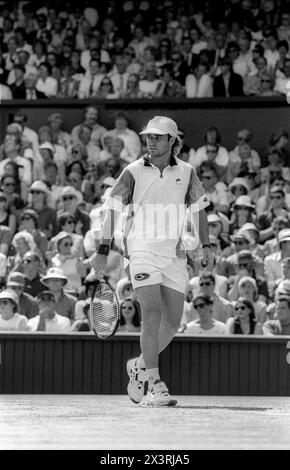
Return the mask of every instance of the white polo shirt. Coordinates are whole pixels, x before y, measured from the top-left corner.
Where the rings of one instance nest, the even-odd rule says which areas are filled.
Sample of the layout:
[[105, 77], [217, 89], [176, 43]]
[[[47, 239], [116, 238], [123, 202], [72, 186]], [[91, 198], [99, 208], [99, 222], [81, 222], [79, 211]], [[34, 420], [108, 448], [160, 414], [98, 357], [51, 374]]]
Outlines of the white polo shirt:
[[198, 212], [209, 205], [202, 186], [192, 166], [176, 158], [171, 157], [170, 164], [161, 171], [150, 162], [148, 154], [146, 156], [130, 164], [125, 168], [116, 182], [109, 196], [104, 205], [104, 209], [111, 209], [118, 212], [123, 212], [126, 206], [128, 216], [125, 231], [126, 246], [129, 254], [135, 251], [149, 251], [162, 256], [176, 257], [176, 247], [181, 238], [187, 209], [191, 212]]

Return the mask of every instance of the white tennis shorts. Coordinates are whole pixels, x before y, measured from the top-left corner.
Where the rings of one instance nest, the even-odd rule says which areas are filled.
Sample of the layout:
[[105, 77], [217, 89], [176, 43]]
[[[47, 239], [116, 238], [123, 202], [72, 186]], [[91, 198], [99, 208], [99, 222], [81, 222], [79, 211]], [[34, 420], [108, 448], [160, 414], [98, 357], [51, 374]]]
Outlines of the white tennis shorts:
[[160, 256], [150, 252], [144, 251], [134, 251], [130, 256], [130, 272], [133, 289], [140, 287], [148, 286], [158, 284], [160, 284], [180, 292], [184, 293], [188, 275], [187, 276], [186, 259], [182, 258], [175, 258]]

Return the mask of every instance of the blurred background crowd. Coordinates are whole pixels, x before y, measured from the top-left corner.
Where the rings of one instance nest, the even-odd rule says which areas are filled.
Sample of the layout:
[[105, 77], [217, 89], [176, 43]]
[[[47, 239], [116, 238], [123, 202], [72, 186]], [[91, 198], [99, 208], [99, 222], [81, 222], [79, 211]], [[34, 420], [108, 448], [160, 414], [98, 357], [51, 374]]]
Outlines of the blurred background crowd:
[[137, 0], [105, 1], [96, 7], [95, 2], [84, 1], [81, 6], [72, 5], [68, 2], [52, 1], [27, 2], [23, 1], [0, 2], [0, 89], [2, 99], [90, 98], [105, 99], [128, 99], [170, 97], [202, 98], [236, 96], [284, 96], [287, 92], [287, 85], [290, 75], [290, 6], [288, 0], [221, 0], [209, 1]]
[[[91, 2], [83, 2], [81, 9], [64, 2], [0, 2], [0, 89], [2, 99], [97, 98], [211, 97], [285, 95], [290, 69], [290, 10], [288, 1], [252, 0], [175, 2], [165, 1], [108, 1], [96, 8]], [[87, 314], [95, 277], [89, 265], [101, 233], [104, 214], [103, 203], [125, 166], [146, 154], [146, 143], [130, 121], [130, 113], [116, 112], [111, 128], [105, 127], [100, 119], [97, 101], [92, 99], [92, 104], [84, 108], [82, 121], [70, 129], [61, 112], [47, 111], [46, 123], [39, 128], [31, 127], [26, 113], [14, 109], [0, 146], [0, 330], [65, 332], [90, 330]], [[203, 141], [195, 148], [189, 145], [184, 131], [180, 129], [180, 158], [195, 167], [211, 205], [207, 210], [211, 244], [215, 259], [214, 272], [203, 272], [200, 265], [200, 246], [196, 236], [187, 236], [187, 255], [188, 283], [179, 333], [188, 335], [205, 334], [290, 334], [290, 153], [288, 129], [274, 129], [264, 138], [265, 154], [254, 149], [251, 129], [239, 128], [234, 148], [225, 148], [220, 130], [213, 126], [205, 127]], [[139, 332], [141, 323], [140, 309], [123, 265], [122, 246], [116, 238], [110, 249], [107, 272], [121, 303], [121, 332]]]

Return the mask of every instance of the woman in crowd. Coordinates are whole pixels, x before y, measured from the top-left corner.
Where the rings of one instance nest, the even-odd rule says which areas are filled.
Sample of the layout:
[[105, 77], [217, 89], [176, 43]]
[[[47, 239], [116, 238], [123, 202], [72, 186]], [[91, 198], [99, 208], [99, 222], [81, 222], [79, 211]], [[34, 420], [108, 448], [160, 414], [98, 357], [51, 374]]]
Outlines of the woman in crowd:
[[262, 335], [262, 327], [260, 323], [256, 319], [254, 306], [252, 302], [248, 299], [243, 297], [239, 297], [235, 307], [236, 316], [228, 319], [226, 325], [226, 334], [230, 334], [258, 335]]
[[246, 196], [239, 196], [236, 200], [234, 204], [232, 209], [232, 213], [230, 223], [230, 234], [233, 234], [243, 227], [247, 222], [255, 223], [255, 219], [254, 215], [255, 209], [255, 205], [253, 205], [249, 196], [245, 195]]
[[120, 308], [120, 323], [119, 332], [141, 332], [140, 309], [138, 303], [129, 296], [121, 301]]

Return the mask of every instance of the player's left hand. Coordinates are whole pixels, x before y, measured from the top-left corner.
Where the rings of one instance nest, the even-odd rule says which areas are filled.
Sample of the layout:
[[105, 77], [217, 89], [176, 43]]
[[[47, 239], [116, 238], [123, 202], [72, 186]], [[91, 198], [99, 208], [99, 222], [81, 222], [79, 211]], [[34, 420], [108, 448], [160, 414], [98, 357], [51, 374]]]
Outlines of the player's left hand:
[[209, 271], [213, 269], [214, 265], [214, 256], [210, 247], [205, 247], [202, 249], [202, 253], [201, 264], [203, 269]]

